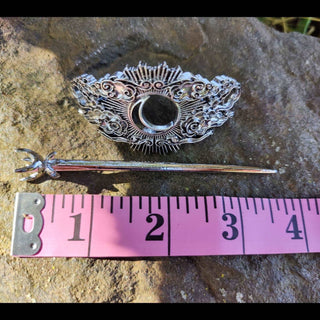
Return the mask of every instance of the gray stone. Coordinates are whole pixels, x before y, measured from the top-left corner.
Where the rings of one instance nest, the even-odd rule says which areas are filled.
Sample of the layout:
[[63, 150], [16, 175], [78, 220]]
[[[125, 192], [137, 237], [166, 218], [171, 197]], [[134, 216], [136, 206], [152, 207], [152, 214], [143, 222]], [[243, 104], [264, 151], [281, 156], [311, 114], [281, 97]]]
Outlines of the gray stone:
[[[14, 196], [16, 192], [67, 193], [98, 193], [108, 195], [214, 195], [261, 197], [319, 197], [320, 169], [319, 155], [320, 119], [319, 101], [320, 47], [319, 39], [296, 33], [280, 33], [264, 25], [254, 18], [175, 18], [171, 17], [135, 18], [0, 18], [0, 156], [1, 166], [0, 189], [1, 208], [0, 217], [1, 236], [0, 247], [0, 302], [304, 302], [320, 302], [319, 254], [185, 257], [121, 259], [50, 258], [36, 259], [11, 258], [10, 251]], [[171, 66], [180, 65], [183, 69], [210, 79], [219, 74], [226, 74], [242, 84], [242, 94], [234, 109], [235, 115], [211, 137], [198, 144], [183, 146], [179, 152], [167, 155], [165, 161], [252, 165], [279, 169], [279, 174], [266, 176], [256, 175], [226, 174], [215, 175], [167, 173], [113, 173], [106, 175], [95, 173], [66, 173], [58, 180], [46, 180], [39, 183], [21, 183], [13, 172], [20, 160], [13, 151], [15, 147], [28, 147], [44, 155], [55, 149], [61, 158], [88, 158], [164, 161], [161, 155], [145, 155], [131, 150], [127, 145], [107, 140], [77, 112], [77, 104], [70, 91], [70, 79], [85, 72], [92, 74], [97, 78], [124, 68], [126, 64], [134, 66], [141, 60], [153, 66], [165, 60]]]

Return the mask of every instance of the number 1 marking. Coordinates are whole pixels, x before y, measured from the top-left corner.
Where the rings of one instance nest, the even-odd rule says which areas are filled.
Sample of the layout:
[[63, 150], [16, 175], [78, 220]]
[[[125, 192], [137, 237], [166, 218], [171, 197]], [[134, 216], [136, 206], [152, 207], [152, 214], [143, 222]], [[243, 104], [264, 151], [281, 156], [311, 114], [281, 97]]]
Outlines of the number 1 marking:
[[70, 241], [84, 241], [85, 239], [80, 238], [80, 233], [81, 217], [81, 213], [78, 214], [73, 216], [70, 216], [70, 218], [74, 218], [74, 229], [73, 238], [67, 240]]

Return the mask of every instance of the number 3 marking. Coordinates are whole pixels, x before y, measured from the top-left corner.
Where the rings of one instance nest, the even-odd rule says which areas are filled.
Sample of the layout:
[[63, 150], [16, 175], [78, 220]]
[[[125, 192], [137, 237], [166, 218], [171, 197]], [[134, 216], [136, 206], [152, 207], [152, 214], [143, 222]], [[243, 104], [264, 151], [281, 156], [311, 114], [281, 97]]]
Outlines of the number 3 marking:
[[229, 238], [229, 233], [228, 231], [224, 231], [222, 234], [223, 238], [227, 240], [233, 240], [237, 238], [239, 233], [237, 228], [234, 225], [236, 224], [237, 220], [236, 216], [234, 214], [230, 213], [224, 213], [222, 217], [223, 220], [226, 221], [228, 220], [228, 216], [230, 216], [231, 220], [231, 221], [228, 225], [227, 223], [227, 227], [230, 227], [232, 232], [231, 231], [231, 235]]

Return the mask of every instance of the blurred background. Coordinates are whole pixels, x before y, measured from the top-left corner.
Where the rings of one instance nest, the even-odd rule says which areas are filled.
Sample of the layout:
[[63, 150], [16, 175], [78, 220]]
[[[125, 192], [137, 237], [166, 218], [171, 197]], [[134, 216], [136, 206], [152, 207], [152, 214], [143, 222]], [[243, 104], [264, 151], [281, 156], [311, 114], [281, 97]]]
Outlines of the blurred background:
[[259, 20], [264, 23], [278, 30], [286, 33], [291, 32], [297, 32], [317, 37], [320, 38], [320, 17], [260, 17]]

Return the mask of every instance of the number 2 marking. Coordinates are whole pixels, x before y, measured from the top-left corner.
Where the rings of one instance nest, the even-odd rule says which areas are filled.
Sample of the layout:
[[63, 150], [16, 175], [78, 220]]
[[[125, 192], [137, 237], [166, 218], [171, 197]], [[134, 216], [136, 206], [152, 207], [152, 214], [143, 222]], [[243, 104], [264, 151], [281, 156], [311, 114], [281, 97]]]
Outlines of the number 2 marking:
[[153, 220], [152, 216], [156, 218], [156, 223], [154, 227], [150, 230], [146, 236], [145, 240], [148, 241], [162, 241], [164, 233], [163, 232], [159, 234], [152, 234], [152, 233], [163, 225], [164, 221], [163, 217], [159, 214], [150, 214], [146, 217], [146, 221], [150, 224]]

